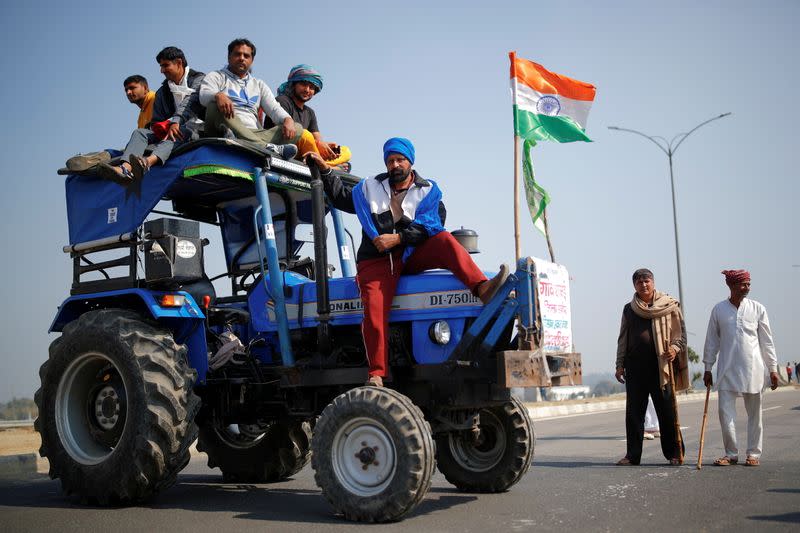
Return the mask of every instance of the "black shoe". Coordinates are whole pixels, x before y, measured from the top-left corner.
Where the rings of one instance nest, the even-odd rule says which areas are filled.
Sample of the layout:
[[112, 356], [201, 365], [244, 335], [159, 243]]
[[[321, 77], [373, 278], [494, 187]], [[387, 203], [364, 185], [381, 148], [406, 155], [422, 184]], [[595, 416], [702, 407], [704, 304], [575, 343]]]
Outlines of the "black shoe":
[[276, 153], [284, 159], [289, 160], [293, 158], [297, 155], [298, 151], [297, 147], [292, 144], [277, 145], [270, 143], [266, 145], [267, 149]]

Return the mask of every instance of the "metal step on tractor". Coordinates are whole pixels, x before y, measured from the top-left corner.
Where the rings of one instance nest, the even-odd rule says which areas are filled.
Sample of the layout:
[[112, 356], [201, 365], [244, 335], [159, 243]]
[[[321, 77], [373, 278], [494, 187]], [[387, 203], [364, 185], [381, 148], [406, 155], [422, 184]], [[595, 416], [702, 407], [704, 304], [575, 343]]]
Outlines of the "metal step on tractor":
[[[64, 492], [88, 503], [120, 505], [144, 501], [172, 485], [189, 460], [192, 443], [207, 454], [209, 467], [221, 469], [224, 482], [277, 482], [293, 476], [311, 462], [316, 482], [334, 510], [352, 521], [381, 522], [401, 519], [425, 498], [436, 466], [457, 489], [470, 492], [503, 492], [519, 481], [529, 468], [534, 452], [534, 430], [525, 406], [511, 394], [511, 388], [580, 383], [580, 354], [547, 354], [538, 346], [542, 329], [536, 290], [536, 263], [523, 258], [492, 301], [485, 306], [447, 271], [429, 271], [401, 278], [390, 321], [390, 376], [384, 388], [364, 386], [368, 371], [360, 329], [362, 309], [354, 277], [353, 247], [339, 212], [327, 207], [318, 171], [242, 141], [207, 139], [183, 145], [164, 165], [153, 168], [141, 181], [123, 186], [85, 172], [65, 179], [70, 244], [64, 248], [74, 262], [71, 294], [60, 306], [49, 331], [60, 332], [40, 370], [41, 386], [35, 397], [40, 413], [35, 425], [42, 438], [41, 455], [49, 460], [51, 478], [60, 478]], [[210, 279], [205, 273], [208, 240], [201, 237], [200, 226], [220, 231], [226, 270]], [[334, 277], [327, 252], [326, 219], [333, 225], [342, 276]], [[230, 295], [217, 296], [212, 280], [230, 281]], [[313, 243], [313, 258], [298, 255], [305, 243]], [[342, 173], [343, 180], [355, 184], [359, 178]]]

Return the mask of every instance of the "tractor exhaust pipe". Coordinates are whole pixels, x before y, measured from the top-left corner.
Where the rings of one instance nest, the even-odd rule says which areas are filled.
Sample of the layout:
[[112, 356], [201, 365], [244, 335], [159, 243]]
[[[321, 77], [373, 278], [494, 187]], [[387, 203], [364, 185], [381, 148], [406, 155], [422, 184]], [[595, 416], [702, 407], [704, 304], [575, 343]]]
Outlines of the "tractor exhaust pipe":
[[314, 239], [314, 249], [315, 277], [317, 297], [317, 313], [318, 317], [317, 336], [317, 347], [319, 352], [323, 354], [330, 354], [330, 337], [329, 332], [330, 310], [330, 303], [328, 287], [328, 270], [325, 216], [325, 201], [324, 188], [319, 169], [313, 162], [307, 161], [311, 174], [312, 219]]

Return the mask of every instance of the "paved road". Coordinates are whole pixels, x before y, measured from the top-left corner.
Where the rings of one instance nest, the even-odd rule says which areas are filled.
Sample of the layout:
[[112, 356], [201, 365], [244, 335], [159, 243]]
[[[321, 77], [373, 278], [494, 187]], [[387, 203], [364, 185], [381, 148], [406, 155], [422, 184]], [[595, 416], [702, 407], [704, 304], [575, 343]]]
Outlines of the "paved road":
[[[765, 395], [765, 454], [761, 468], [705, 466], [700, 472], [695, 469], [702, 401], [680, 405], [689, 465], [666, 467], [657, 441], [646, 441], [642, 467], [616, 467], [611, 464], [624, 454], [623, 412], [617, 411], [536, 421], [537, 443], [533, 469], [507, 494], [475, 495], [458, 493], [437, 473], [427, 499], [403, 522], [381, 526], [381, 531], [456, 531], [460, 532], [515, 531], [643, 531], [679, 530], [775, 531], [798, 530], [800, 521], [800, 389], [785, 389]], [[179, 483], [149, 505], [130, 508], [108, 509], [82, 507], [62, 497], [58, 483], [43, 478], [0, 485], [0, 528], [5, 531], [266, 531], [293, 531], [313, 529], [317, 533], [375, 527], [346, 522], [333, 515], [314, 483], [310, 466], [291, 481], [268, 485], [223, 485], [217, 472], [206, 469], [202, 456], [196, 457], [179, 478]], [[706, 444], [706, 461], [721, 454], [721, 438], [716, 415], [716, 401], [712, 401]], [[740, 403], [739, 432], [743, 439], [745, 421]]]

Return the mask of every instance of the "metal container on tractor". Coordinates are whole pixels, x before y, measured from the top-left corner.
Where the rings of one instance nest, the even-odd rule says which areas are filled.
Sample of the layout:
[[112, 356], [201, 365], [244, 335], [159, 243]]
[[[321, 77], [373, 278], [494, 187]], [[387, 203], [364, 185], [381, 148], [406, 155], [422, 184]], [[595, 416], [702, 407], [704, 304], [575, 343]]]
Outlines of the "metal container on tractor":
[[[580, 383], [580, 354], [549, 357], [536, 346], [541, 330], [534, 289], [535, 263], [523, 257], [493, 300], [485, 306], [448, 272], [439, 270], [401, 277], [390, 318], [390, 375], [382, 388], [366, 386], [367, 364], [360, 329], [363, 312], [355, 280], [354, 250], [341, 214], [327, 205], [317, 171], [243, 141], [206, 139], [182, 145], [164, 165], [152, 168], [141, 181], [123, 186], [86, 173], [65, 179], [70, 244], [63, 248], [73, 261], [73, 281], [69, 296], [61, 304], [49, 330], [60, 333], [40, 370], [41, 386], [36, 395], [42, 455], [49, 460], [51, 478], [60, 478], [64, 492], [90, 504], [119, 505], [147, 500], [171, 486], [190, 458], [191, 443], [207, 454], [209, 467], [219, 468], [225, 482], [269, 482], [287, 479], [311, 463], [318, 486], [335, 511], [352, 520], [376, 523], [401, 519], [425, 498], [436, 466], [455, 487], [466, 492], [504, 492], [521, 479], [533, 460], [534, 432], [526, 407], [511, 394], [511, 388]], [[332, 227], [339, 261], [335, 266], [327, 250], [327, 223]], [[222, 272], [206, 272], [211, 254], [225, 256]], [[358, 176], [340, 174], [347, 183], [358, 183]]]

